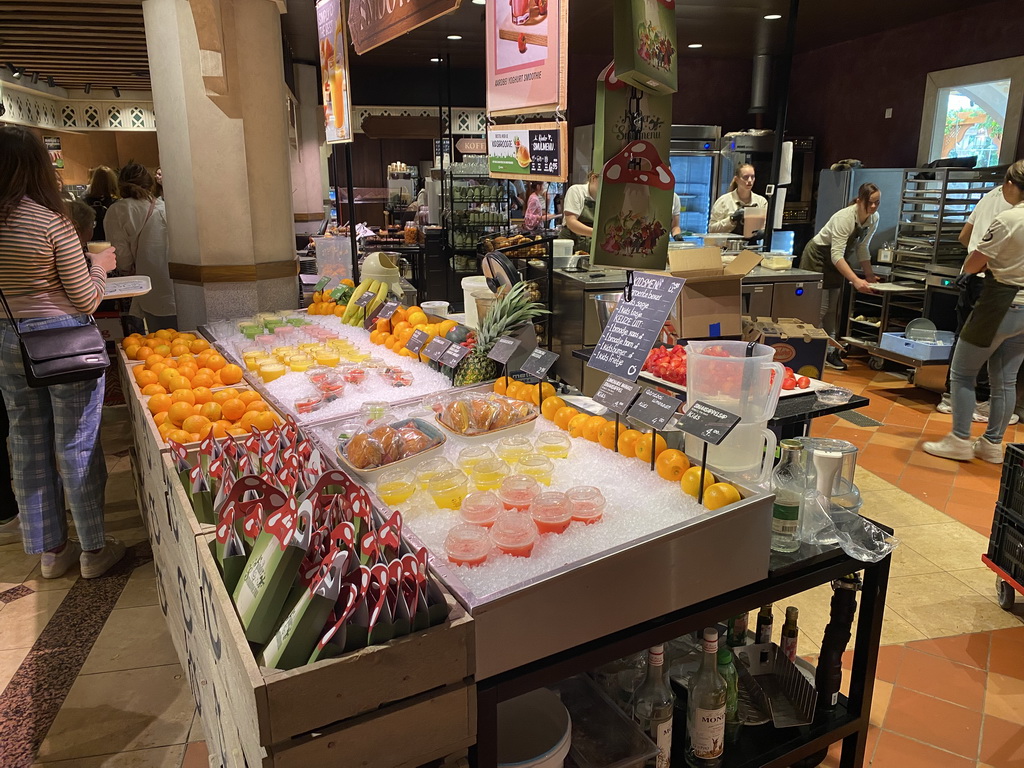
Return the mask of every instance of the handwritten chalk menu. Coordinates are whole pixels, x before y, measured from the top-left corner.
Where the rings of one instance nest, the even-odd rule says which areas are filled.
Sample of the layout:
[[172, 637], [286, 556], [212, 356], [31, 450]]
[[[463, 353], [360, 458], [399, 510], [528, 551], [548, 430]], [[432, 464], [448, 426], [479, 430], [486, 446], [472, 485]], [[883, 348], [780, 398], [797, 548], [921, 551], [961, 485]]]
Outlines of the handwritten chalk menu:
[[503, 336], [498, 339], [488, 354], [488, 358], [502, 365], [507, 364], [511, 357], [521, 344], [519, 340], [509, 337]]
[[546, 378], [548, 372], [554, 363], [558, 358], [558, 354], [541, 348], [533, 349], [530, 355], [519, 368], [523, 372], [538, 379], [542, 379]]
[[740, 420], [739, 416], [700, 401], [696, 401], [689, 405], [679, 423], [680, 428], [685, 432], [713, 445], [719, 445], [728, 435]]
[[422, 354], [430, 360], [438, 362], [452, 344], [452, 343], [442, 337], [434, 337], [423, 350]]
[[644, 389], [628, 412], [628, 416], [656, 430], [661, 430], [665, 428], [681, 404], [681, 400], [653, 389]]
[[385, 320], [389, 320], [395, 313], [399, 304], [398, 300], [393, 299], [389, 300], [382, 306], [380, 311], [377, 315], [377, 319]]
[[667, 318], [675, 303], [685, 280], [664, 275], [635, 272], [631, 302], [620, 299], [593, 351], [588, 363], [589, 367], [635, 382], [650, 351], [657, 340]]
[[416, 330], [405, 344], [405, 348], [414, 353], [419, 353], [427, 342], [430, 336], [424, 331], [420, 330]]
[[622, 415], [627, 411], [641, 390], [639, 385], [627, 382], [612, 376], [608, 376], [601, 385], [593, 397], [596, 402], [608, 408], [615, 413]]
[[453, 342], [443, 354], [439, 362], [443, 365], [454, 368], [470, 353], [469, 349]]

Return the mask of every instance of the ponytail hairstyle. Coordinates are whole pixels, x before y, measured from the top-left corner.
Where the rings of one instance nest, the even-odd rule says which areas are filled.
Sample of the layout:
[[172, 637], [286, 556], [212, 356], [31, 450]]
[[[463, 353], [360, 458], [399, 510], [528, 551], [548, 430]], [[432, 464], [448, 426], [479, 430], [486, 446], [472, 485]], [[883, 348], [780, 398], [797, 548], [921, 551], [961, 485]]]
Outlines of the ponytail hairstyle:
[[732, 192], [736, 190], [738, 186], [738, 180], [744, 168], [749, 168], [754, 171], [754, 166], [748, 163], [741, 163], [736, 169], [734, 176], [729, 187], [728, 192]]
[[857, 196], [850, 201], [849, 205], [854, 205], [859, 201], [864, 203], [865, 207], [870, 199], [870, 198], [875, 192], [879, 192], [879, 188], [874, 184], [870, 182], [864, 182], [859, 188]]
[[143, 166], [133, 161], [129, 161], [120, 171], [118, 178], [118, 183], [121, 197], [148, 201], [154, 199], [154, 181], [148, 170]]
[[1024, 160], [1018, 160], [1009, 167], [1006, 173], [1005, 180], [1011, 183], [1024, 193]]
[[63, 217], [67, 218], [67, 207], [61, 196], [61, 190], [49, 154], [40, 138], [24, 128], [9, 125], [0, 127], [0, 226], [5, 225], [24, 197]]

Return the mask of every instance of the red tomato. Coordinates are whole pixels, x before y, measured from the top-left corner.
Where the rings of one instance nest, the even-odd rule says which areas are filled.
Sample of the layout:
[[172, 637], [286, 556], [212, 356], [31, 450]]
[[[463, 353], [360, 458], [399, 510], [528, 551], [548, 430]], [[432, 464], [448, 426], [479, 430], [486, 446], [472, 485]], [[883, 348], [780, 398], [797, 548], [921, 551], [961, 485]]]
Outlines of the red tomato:
[[785, 378], [782, 384], [782, 390], [792, 390], [796, 388], [796, 383], [794, 379], [790, 378]]
[[809, 387], [810, 381], [808, 377], [804, 376], [798, 378], [796, 382], [797, 387], [801, 389], [805, 389]]

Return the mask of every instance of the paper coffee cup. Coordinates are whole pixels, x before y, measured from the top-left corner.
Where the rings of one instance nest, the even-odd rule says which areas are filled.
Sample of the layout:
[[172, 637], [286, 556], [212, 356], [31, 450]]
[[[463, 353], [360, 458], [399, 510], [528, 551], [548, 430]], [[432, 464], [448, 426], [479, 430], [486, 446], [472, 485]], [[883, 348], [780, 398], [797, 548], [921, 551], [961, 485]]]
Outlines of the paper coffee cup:
[[87, 243], [87, 249], [90, 254], [96, 254], [104, 251], [111, 247], [111, 243], [107, 241], [95, 241]]

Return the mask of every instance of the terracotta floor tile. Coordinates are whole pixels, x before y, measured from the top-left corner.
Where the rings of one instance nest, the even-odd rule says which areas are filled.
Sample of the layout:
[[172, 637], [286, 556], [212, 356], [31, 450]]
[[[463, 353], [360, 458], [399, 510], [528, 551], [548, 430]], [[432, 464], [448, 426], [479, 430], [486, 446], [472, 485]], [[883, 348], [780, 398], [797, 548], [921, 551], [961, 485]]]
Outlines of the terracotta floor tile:
[[858, 453], [858, 466], [862, 466], [867, 470], [878, 473], [883, 472], [893, 473], [898, 476], [902, 471], [910, 455], [910, 449], [878, 444], [869, 443]]
[[890, 434], [908, 437], [913, 436], [920, 436], [923, 425], [915, 425], [897, 424], [887, 420], [887, 422], [877, 429], [877, 433]]
[[946, 481], [933, 476], [922, 476], [919, 472], [934, 472], [923, 468], [907, 466], [899, 480], [898, 487], [934, 507], [942, 508], [948, 499], [951, 488], [952, 474], [944, 474]]
[[1018, 679], [1024, 680], [1024, 627], [993, 631], [989, 671]]
[[872, 699], [870, 719], [870, 723], [877, 727], [881, 727], [886, 715], [894, 688], [893, 684], [882, 681], [876, 679], [872, 695]]
[[918, 427], [923, 429], [928, 421], [927, 414], [896, 406], [892, 408], [886, 418], [886, 424], [890, 426], [905, 426]]
[[986, 715], [993, 715], [1019, 724], [1024, 727], [1024, 680], [990, 672], [988, 680], [984, 710]]
[[928, 468], [946, 473], [956, 473], [959, 469], [958, 463], [926, 453], [920, 445], [914, 447], [921, 450], [913, 450], [908, 460], [908, 465], [911, 466]]
[[972, 490], [986, 493], [990, 495], [997, 495], [998, 491], [999, 480], [997, 476], [990, 477], [972, 472], [969, 468], [966, 472], [962, 467], [956, 477], [953, 483], [954, 487]]
[[209, 764], [209, 757], [206, 742], [191, 742], [188, 746], [185, 752], [184, 759], [181, 764], [181, 768], [206, 768]]
[[882, 432], [880, 428], [872, 436], [867, 447], [880, 446], [887, 446], [893, 448], [912, 451], [916, 448], [919, 441], [919, 431], [912, 434], [897, 434]]
[[855, 428], [848, 422], [841, 421], [829, 431], [829, 437], [835, 439], [844, 440], [849, 442], [856, 446], [861, 447], [867, 444], [873, 432], [873, 428]]
[[990, 528], [994, 515], [994, 506], [983, 505], [975, 503], [967, 504], [958, 503], [947, 500], [944, 512], [958, 521], [966, 525]]
[[993, 716], [988, 716], [984, 720], [981, 747], [979, 757], [993, 768], [1019, 768], [1024, 765], [1024, 731], [1019, 724], [1010, 722]]
[[[897, 681], [883, 725], [884, 729], [925, 742], [941, 749], [976, 760], [982, 719], [982, 714], [902, 687]], [[900, 678], [904, 674], [901, 668]]]
[[968, 759], [913, 740], [884, 729], [879, 735], [871, 764], [875, 768], [975, 768], [975, 758]]
[[898, 687], [911, 689], [979, 712], [983, 709], [985, 693], [986, 671], [915, 650], [907, 648], [896, 683]]
[[905, 652], [905, 646], [901, 645], [891, 645], [889, 646], [882, 646], [879, 650], [876, 666], [876, 679], [893, 684], [896, 680], [900, 670]]
[[[978, 489], [960, 486], [955, 480], [947, 503], [970, 505], [993, 510], [998, 496], [998, 480], [985, 488]], [[958, 478], [963, 477], [963, 473], [958, 473]]]
[[[989, 652], [992, 633], [982, 632], [913, 642], [908, 644], [908, 651], [912, 650], [930, 654], [951, 661], [975, 667], [981, 670], [985, 670], [989, 661]], [[1005, 632], [1014, 630], [1000, 630], [997, 632]]]

